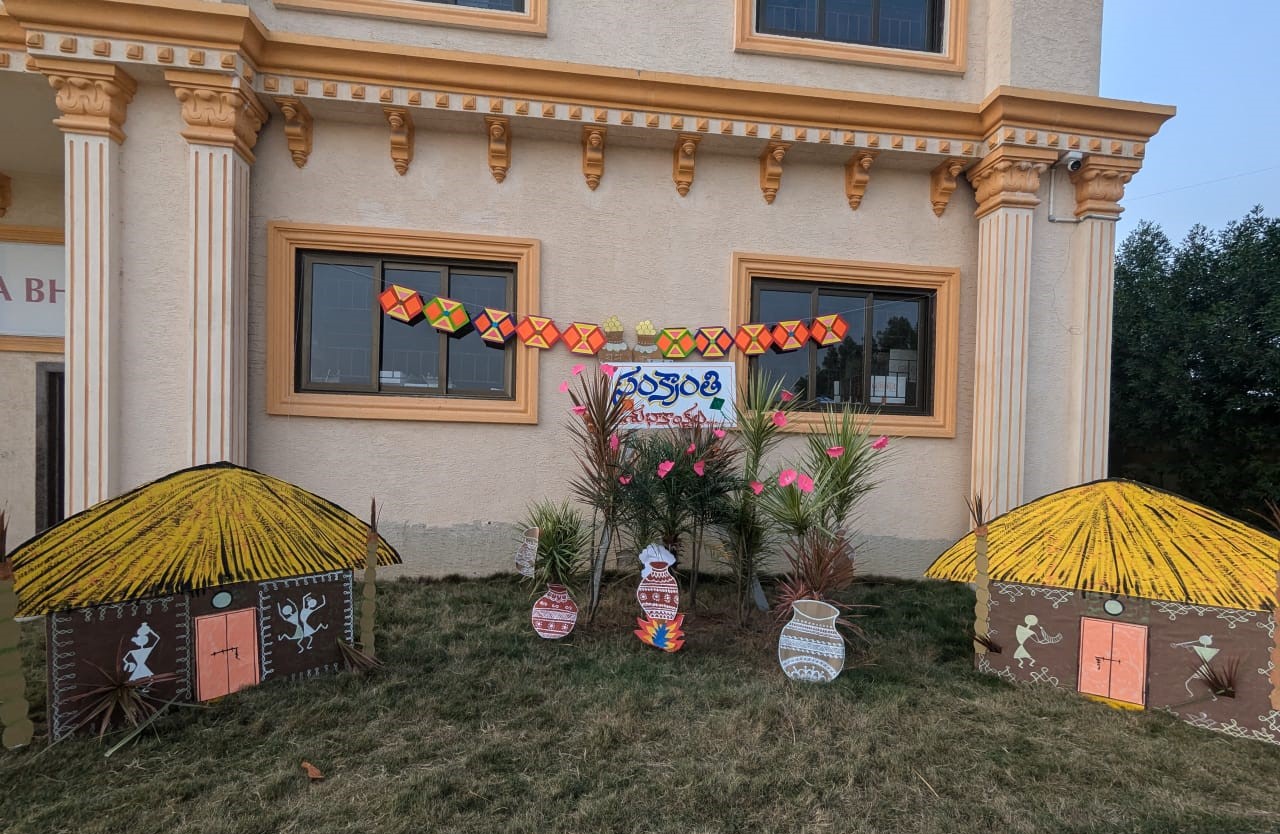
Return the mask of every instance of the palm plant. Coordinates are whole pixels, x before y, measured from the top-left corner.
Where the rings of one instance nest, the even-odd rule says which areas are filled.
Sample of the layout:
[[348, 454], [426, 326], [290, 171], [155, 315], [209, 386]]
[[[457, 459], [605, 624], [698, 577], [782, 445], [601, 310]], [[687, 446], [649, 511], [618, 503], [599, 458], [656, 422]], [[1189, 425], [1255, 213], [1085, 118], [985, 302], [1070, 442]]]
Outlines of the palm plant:
[[534, 565], [535, 591], [551, 584], [562, 585], [571, 591], [577, 588], [585, 577], [588, 567], [587, 551], [591, 545], [591, 533], [580, 513], [565, 500], [559, 503], [543, 500], [528, 506], [524, 527], [539, 527], [540, 533]]

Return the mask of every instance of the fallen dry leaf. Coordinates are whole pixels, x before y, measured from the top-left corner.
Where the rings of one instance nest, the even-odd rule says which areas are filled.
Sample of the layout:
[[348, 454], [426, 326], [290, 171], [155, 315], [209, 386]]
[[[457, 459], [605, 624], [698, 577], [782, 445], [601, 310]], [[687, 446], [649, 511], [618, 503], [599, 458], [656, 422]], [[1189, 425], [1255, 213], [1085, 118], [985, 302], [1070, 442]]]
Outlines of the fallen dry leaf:
[[316, 767], [308, 761], [302, 761], [301, 767], [310, 781], [321, 781], [325, 778], [323, 773]]

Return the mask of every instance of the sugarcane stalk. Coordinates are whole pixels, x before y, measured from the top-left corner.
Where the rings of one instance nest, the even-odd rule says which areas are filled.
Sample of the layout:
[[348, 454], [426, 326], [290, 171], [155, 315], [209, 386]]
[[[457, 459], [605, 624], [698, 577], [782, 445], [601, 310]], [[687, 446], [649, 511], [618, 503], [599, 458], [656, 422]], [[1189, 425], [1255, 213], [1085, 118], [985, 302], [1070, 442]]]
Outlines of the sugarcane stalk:
[[[990, 598], [989, 583], [988, 527], [984, 524], [979, 524], [975, 529], [976, 595], [974, 637], [986, 637], [989, 632], [989, 602]], [[987, 646], [975, 639], [974, 648], [976, 653], [984, 654], [988, 651]]]
[[371, 499], [371, 509], [366, 541], [366, 558], [360, 617], [361, 629], [360, 641], [362, 650], [369, 658], [376, 658], [375, 647], [376, 582], [379, 536], [377, 530], [377, 507], [375, 499]]
[[3, 728], [1, 740], [6, 748], [14, 749], [31, 744], [35, 728], [28, 715], [29, 705], [25, 696], [25, 681], [20, 640], [20, 628], [15, 619], [18, 601], [14, 586], [12, 564], [6, 557], [8, 521], [6, 513], [0, 510], [0, 724]]

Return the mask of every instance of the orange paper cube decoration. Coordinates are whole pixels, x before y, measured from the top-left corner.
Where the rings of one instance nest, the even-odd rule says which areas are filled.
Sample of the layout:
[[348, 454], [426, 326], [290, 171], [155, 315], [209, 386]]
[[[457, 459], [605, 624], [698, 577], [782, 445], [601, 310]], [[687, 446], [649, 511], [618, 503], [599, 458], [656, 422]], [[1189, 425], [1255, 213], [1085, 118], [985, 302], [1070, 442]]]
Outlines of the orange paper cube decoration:
[[813, 341], [822, 346], [828, 346], [841, 343], [848, 331], [848, 324], [839, 313], [815, 317], [810, 327], [810, 334]]
[[387, 287], [379, 296], [379, 302], [386, 315], [397, 320], [411, 324], [423, 315], [424, 304], [418, 292], [409, 288], [394, 284]]
[[763, 354], [772, 345], [773, 339], [770, 328], [767, 324], [754, 323], [741, 325], [735, 335], [734, 342], [738, 349], [748, 356]]
[[772, 333], [773, 341], [773, 349], [777, 352], [790, 352], [805, 346], [809, 339], [809, 329], [802, 320], [790, 320], [777, 323]]
[[733, 339], [726, 328], [717, 326], [699, 328], [695, 340], [695, 345], [704, 358], [722, 358], [726, 356], [728, 351], [733, 345]]
[[567, 326], [561, 335], [565, 344], [573, 353], [593, 356], [598, 353], [607, 341], [602, 329], [598, 324], [574, 322]]
[[695, 347], [695, 340], [689, 329], [682, 327], [675, 327], [662, 329], [655, 341], [659, 351], [665, 358], [676, 359], [688, 357]]
[[481, 314], [474, 319], [474, 324], [482, 339], [490, 344], [503, 345], [515, 335], [516, 328], [513, 314], [507, 311], [490, 308], [485, 308]]
[[529, 315], [520, 321], [516, 329], [516, 334], [525, 345], [531, 347], [545, 349], [551, 348], [561, 335], [551, 318]]
[[470, 322], [470, 318], [461, 302], [438, 296], [432, 298], [425, 306], [424, 310], [426, 317], [430, 324], [439, 330], [452, 334], [458, 332]]

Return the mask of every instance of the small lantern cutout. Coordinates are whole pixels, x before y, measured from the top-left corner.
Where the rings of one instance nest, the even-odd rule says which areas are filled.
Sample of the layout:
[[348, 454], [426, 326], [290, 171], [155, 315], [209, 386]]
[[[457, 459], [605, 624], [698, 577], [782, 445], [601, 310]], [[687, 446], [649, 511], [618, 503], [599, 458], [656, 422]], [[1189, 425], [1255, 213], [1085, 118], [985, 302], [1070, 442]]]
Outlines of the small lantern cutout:
[[764, 354], [772, 344], [773, 338], [770, 328], [765, 324], [742, 324], [738, 329], [734, 339], [735, 344], [741, 352], [749, 356]]
[[814, 318], [810, 328], [810, 335], [813, 341], [822, 346], [829, 346], [841, 343], [848, 332], [848, 325], [844, 318], [838, 314], [831, 314]]
[[432, 298], [426, 305], [424, 311], [427, 319], [431, 325], [437, 329], [447, 333], [454, 334], [460, 331], [470, 323], [470, 319], [462, 303], [445, 297], [438, 296]]
[[733, 340], [726, 328], [717, 326], [699, 328], [695, 339], [695, 345], [704, 358], [724, 358], [733, 344]]
[[412, 324], [423, 315], [424, 307], [422, 299], [418, 292], [406, 287], [394, 284], [387, 287], [379, 296], [379, 302], [385, 314], [392, 318], [405, 323]]
[[475, 318], [474, 325], [480, 336], [485, 342], [495, 345], [502, 346], [515, 335], [516, 329], [513, 314], [507, 311], [490, 308], [485, 308], [481, 314]]
[[787, 321], [779, 322], [772, 332], [773, 342], [772, 349], [779, 353], [793, 351], [805, 346], [809, 339], [809, 330], [803, 320], [789, 320]]
[[659, 333], [656, 343], [659, 351], [665, 359], [680, 359], [688, 357], [695, 347], [695, 340], [689, 329], [681, 327], [665, 328]]
[[602, 329], [598, 324], [573, 322], [565, 328], [562, 338], [566, 346], [575, 354], [595, 356], [607, 341]]
[[559, 338], [560, 334], [552, 319], [545, 317], [529, 315], [520, 321], [516, 329], [516, 334], [525, 346], [549, 350]]

